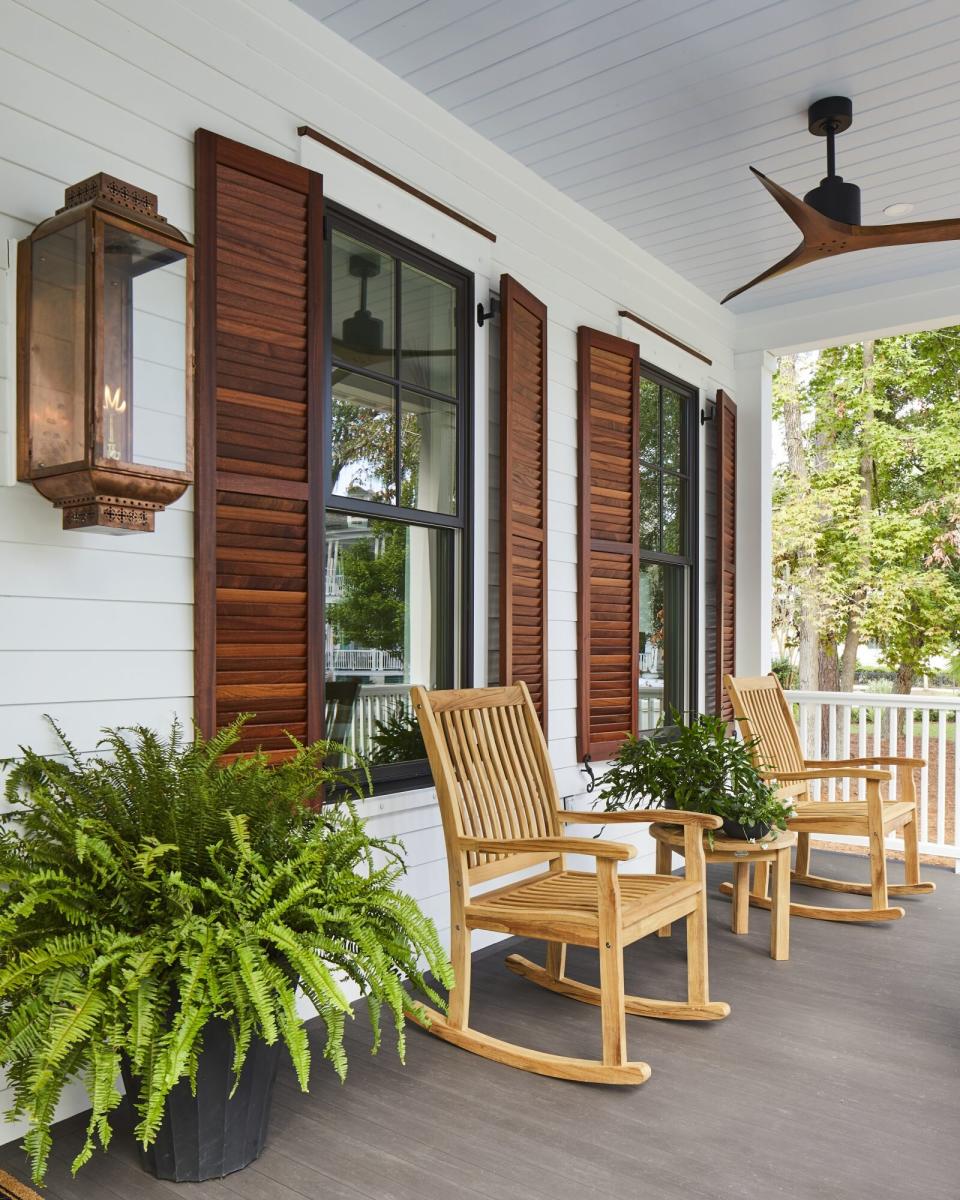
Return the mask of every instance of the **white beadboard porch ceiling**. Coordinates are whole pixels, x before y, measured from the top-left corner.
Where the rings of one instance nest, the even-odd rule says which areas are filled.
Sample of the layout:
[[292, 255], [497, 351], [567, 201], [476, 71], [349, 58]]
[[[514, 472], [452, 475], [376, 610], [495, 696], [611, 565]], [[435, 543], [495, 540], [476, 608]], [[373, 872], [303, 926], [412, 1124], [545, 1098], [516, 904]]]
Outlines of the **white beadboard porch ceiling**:
[[[888, 223], [882, 208], [900, 201], [916, 205], [907, 221], [960, 216], [960, 0], [294, 0], [307, 11], [717, 299], [790, 251], [800, 239], [795, 228], [747, 170], [751, 163], [800, 196], [825, 174], [825, 143], [806, 130], [806, 108], [812, 100], [834, 93], [853, 97], [855, 125], [838, 139], [838, 171], [863, 189], [863, 223]], [[820, 263], [759, 286], [731, 303], [732, 310], [746, 312], [875, 285], [896, 286], [960, 268], [960, 242], [867, 251]]]

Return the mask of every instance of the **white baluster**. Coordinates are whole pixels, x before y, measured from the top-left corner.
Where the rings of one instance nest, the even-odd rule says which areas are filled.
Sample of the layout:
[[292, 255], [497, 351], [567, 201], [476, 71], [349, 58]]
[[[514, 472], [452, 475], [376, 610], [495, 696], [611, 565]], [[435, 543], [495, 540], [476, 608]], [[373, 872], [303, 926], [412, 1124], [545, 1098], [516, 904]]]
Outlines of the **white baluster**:
[[919, 805], [920, 827], [920, 839], [922, 843], [928, 840], [929, 776], [930, 724], [930, 712], [929, 708], [922, 708], [921, 713], [921, 748], [920, 753], [926, 764], [921, 771], [921, 779]]
[[941, 708], [937, 712], [938, 734], [937, 744], [938, 748], [936, 814], [936, 842], [942, 846], [945, 842], [946, 792], [947, 714], [945, 709]]
[[[851, 709], [849, 703], [845, 702], [842, 709], [841, 734], [843, 751], [842, 758], [856, 757], [851, 752], [850, 742], [851, 736]], [[845, 778], [842, 782], [842, 798], [845, 802], [850, 799], [850, 780]]]

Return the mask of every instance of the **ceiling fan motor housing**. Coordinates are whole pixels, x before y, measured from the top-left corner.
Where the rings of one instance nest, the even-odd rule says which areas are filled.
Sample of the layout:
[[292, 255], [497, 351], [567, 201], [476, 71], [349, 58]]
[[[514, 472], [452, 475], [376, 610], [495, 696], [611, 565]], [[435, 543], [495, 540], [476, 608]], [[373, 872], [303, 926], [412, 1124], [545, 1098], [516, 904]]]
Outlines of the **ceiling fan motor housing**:
[[853, 225], [859, 225], [861, 218], [861, 195], [859, 186], [844, 181], [841, 176], [833, 175], [822, 179], [820, 185], [804, 195], [805, 202], [825, 216], [834, 220]]
[[834, 143], [835, 135], [848, 129], [852, 123], [853, 113], [852, 100], [847, 97], [825, 97], [813, 103], [808, 110], [808, 130], [815, 135], [827, 138], [828, 152], [827, 176], [821, 180], [820, 185], [804, 195], [804, 201], [827, 218], [853, 225], [859, 225], [861, 218], [861, 205], [860, 190], [857, 185], [845, 182], [842, 177], [836, 174], [834, 168], [835, 158]]

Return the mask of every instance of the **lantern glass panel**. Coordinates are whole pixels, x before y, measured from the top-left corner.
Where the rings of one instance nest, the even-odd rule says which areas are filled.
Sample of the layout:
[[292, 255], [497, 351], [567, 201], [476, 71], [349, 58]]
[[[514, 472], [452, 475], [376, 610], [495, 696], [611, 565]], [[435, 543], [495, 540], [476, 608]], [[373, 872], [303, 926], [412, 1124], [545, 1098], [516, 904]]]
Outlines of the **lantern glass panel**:
[[187, 263], [184, 253], [142, 233], [103, 223], [102, 380], [96, 400], [99, 407], [96, 451], [98, 459], [180, 471], [186, 470]]
[[42, 469], [84, 461], [85, 344], [85, 310], [87, 226], [79, 221], [36, 239], [31, 252], [32, 285], [30, 303], [30, 390], [29, 423], [31, 469]]

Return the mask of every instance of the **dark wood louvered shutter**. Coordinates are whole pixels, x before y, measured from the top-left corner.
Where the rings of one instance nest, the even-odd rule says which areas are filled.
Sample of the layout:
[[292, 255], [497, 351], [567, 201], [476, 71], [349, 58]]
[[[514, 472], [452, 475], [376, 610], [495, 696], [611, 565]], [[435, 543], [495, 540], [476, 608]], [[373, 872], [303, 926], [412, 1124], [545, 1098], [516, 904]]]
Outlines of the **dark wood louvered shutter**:
[[723, 686], [723, 677], [727, 674], [736, 675], [736, 561], [737, 415], [736, 405], [725, 392], [718, 390], [716, 399], [718, 504], [717, 509], [717, 684], [719, 692], [718, 710], [728, 721], [733, 719], [732, 704]]
[[638, 603], [638, 403], [639, 363], [637, 347], [631, 342], [581, 326], [578, 333], [579, 446], [578, 715], [578, 755], [598, 760], [614, 755], [626, 735], [636, 731], [638, 723], [639, 612]]
[[322, 736], [322, 513], [320, 417], [322, 258], [322, 177], [293, 164], [200, 129], [196, 137], [197, 271], [197, 365], [195, 627], [196, 716], [207, 735], [241, 712], [253, 713], [239, 751], [258, 747], [281, 756], [288, 744], [283, 731], [308, 740]]
[[547, 307], [509, 275], [501, 276], [500, 355], [501, 577], [500, 598], [500, 681], [506, 685], [522, 680], [526, 683], [546, 735], [547, 727]]
[[703, 517], [704, 539], [704, 712], [717, 714], [721, 711], [724, 692], [720, 667], [718, 588], [720, 564], [719, 547], [720, 464], [717, 409], [714, 405], [713, 417], [704, 424], [704, 504]]

